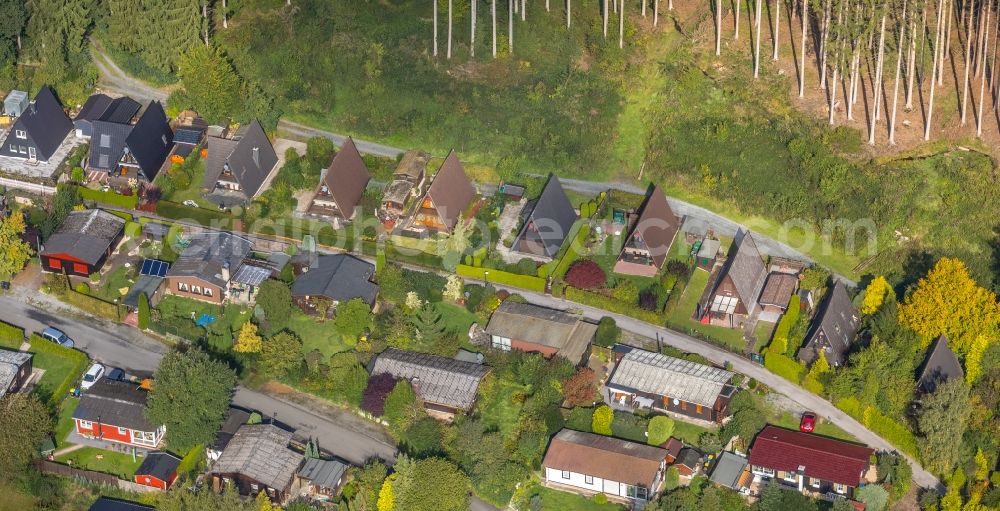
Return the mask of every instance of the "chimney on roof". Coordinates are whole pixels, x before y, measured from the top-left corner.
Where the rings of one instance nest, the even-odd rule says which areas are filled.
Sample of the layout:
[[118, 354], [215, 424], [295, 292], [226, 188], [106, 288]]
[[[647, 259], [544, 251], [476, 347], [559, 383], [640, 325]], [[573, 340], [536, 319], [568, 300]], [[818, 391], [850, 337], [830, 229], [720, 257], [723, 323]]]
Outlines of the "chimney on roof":
[[35, 114], [36, 112], [36, 102], [33, 98], [29, 103], [29, 110], [30, 114]]
[[228, 261], [224, 261], [222, 265], [221, 274], [222, 281], [229, 282], [230, 278], [230, 265]]
[[259, 152], [259, 147], [254, 147], [252, 151], [252, 156], [255, 166], [260, 167]]

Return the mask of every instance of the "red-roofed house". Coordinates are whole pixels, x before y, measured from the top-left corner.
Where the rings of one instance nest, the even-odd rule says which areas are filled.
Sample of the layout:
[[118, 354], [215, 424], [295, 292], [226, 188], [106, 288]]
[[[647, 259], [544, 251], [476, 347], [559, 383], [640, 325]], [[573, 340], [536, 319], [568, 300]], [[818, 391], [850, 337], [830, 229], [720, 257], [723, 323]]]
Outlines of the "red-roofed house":
[[791, 430], [784, 429], [769, 425], [758, 434], [750, 450], [749, 464], [754, 475], [759, 478], [773, 478], [786, 485], [795, 487], [801, 492], [838, 495], [851, 498], [855, 489], [865, 481], [865, 474], [870, 468], [873, 449], [864, 446]]

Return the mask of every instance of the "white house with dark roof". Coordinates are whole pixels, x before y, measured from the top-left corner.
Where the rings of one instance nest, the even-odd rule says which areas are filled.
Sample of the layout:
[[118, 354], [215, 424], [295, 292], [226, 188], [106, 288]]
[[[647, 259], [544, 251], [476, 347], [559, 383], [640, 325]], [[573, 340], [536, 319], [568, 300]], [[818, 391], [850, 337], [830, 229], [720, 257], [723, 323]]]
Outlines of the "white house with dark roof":
[[428, 412], [439, 418], [449, 419], [458, 412], [470, 410], [475, 402], [477, 390], [481, 381], [489, 373], [489, 368], [483, 365], [428, 354], [389, 348], [377, 356], [370, 371], [370, 375], [388, 374], [397, 379], [404, 379], [410, 381], [416, 394], [420, 398]]
[[[338, 304], [357, 298], [362, 300], [371, 307], [375, 306], [379, 287], [373, 282], [375, 266], [350, 254], [331, 254], [318, 256], [315, 260], [315, 264], [302, 266], [299, 273], [291, 287], [292, 301], [307, 314], [315, 315], [324, 313], [328, 316], [333, 315]], [[327, 300], [330, 307], [324, 310], [321, 301]]]
[[207, 153], [204, 178], [202, 185], [209, 193], [206, 198], [219, 204], [230, 205], [248, 202], [254, 198], [261, 192], [270, 175], [275, 169], [278, 159], [271, 143], [259, 122], [255, 120], [239, 129], [232, 138], [207, 136]]
[[619, 358], [606, 384], [606, 399], [614, 406], [632, 409], [641, 407], [664, 411], [696, 419], [718, 423], [728, 416], [728, 405], [737, 388], [730, 383], [735, 373], [722, 369], [640, 349], [615, 350]]
[[4, 156], [32, 161], [47, 162], [56, 152], [66, 137], [73, 129], [73, 123], [67, 115], [50, 87], [46, 85], [42, 87], [38, 93], [21, 112], [10, 129], [6, 138], [0, 147], [0, 156]]

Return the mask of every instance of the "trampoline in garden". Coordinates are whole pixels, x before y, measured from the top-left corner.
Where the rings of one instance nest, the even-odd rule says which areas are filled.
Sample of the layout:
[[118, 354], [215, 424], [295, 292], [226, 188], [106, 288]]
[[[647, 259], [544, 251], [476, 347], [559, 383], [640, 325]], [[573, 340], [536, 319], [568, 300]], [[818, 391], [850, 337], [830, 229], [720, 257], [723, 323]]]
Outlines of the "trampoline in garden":
[[195, 322], [198, 326], [202, 327], [206, 327], [214, 323], [218, 319], [213, 315], [205, 313], [198, 317]]

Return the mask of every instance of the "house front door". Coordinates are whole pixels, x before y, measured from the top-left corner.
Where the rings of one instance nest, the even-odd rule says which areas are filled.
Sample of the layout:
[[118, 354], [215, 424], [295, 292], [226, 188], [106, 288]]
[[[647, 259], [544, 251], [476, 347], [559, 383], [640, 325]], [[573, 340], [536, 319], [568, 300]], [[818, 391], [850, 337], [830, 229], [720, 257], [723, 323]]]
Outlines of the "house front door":
[[32, 146], [28, 146], [28, 155], [30, 160], [35, 160], [36, 158], [36, 148]]

